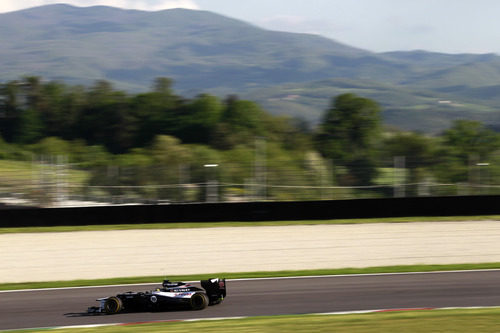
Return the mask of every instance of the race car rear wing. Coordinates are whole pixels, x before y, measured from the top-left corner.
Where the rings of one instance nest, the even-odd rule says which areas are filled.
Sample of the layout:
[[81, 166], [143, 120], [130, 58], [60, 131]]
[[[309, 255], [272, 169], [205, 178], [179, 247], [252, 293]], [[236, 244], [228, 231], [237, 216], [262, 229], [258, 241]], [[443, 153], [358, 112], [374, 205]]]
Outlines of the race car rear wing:
[[201, 285], [205, 290], [209, 299], [209, 304], [217, 304], [221, 302], [226, 296], [226, 283], [225, 279], [213, 278], [215, 279], [201, 280]]

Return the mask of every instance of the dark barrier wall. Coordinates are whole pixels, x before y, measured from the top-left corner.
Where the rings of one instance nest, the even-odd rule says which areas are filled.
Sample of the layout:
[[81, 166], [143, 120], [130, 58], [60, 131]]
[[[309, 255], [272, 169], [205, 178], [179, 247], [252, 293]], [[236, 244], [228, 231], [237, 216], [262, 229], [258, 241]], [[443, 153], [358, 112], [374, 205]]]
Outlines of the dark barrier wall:
[[500, 196], [468, 196], [466, 197], [429, 197], [319, 201], [285, 202], [257, 202], [233, 203], [158, 205], [116, 206], [97, 207], [63, 208], [0, 209], [0, 227], [55, 226], [152, 223], [173, 222], [250, 221], [295, 220], [309, 220], [419, 216], [500, 215]]

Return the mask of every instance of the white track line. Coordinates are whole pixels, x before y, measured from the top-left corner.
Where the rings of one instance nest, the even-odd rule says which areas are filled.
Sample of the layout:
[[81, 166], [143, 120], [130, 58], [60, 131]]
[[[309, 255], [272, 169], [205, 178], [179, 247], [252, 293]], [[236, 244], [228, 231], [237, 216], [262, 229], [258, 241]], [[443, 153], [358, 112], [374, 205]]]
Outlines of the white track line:
[[[331, 278], [344, 277], [382, 276], [410, 275], [431, 274], [443, 274], [462, 273], [485, 272], [500, 272], [500, 269], [476, 269], [474, 270], [463, 270], [441, 271], [417, 272], [382, 273], [352, 274], [328, 275], [295, 276], [287, 277], [274, 277], [252, 278], [227, 279], [228, 282], [233, 281], [248, 281], [271, 280], [303, 279]], [[69, 290], [71, 290], [101, 288], [120, 287], [157, 285], [160, 282], [152, 282], [150, 283], [124, 284], [111, 285], [93, 286], [65, 287], [55, 288], [24, 289], [16, 290], [8, 290], [0, 291], [0, 293], [28, 292], [39, 291]], [[200, 281], [184, 281], [187, 283], [196, 283]]]

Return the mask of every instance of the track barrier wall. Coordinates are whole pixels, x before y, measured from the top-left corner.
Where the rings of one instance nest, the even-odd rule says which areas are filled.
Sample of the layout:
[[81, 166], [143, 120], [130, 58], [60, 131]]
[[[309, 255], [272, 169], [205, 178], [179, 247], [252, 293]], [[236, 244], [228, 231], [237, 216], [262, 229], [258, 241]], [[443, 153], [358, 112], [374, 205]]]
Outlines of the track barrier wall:
[[500, 196], [454, 196], [452, 197], [429, 197], [343, 200], [321, 201], [217, 203], [157, 205], [108, 206], [100, 207], [52, 208], [8, 208], [0, 209], [0, 227], [74, 226], [89, 225], [188, 222], [254, 221], [308, 220], [398, 217], [425, 216], [461, 216], [484, 215], [500, 215]]

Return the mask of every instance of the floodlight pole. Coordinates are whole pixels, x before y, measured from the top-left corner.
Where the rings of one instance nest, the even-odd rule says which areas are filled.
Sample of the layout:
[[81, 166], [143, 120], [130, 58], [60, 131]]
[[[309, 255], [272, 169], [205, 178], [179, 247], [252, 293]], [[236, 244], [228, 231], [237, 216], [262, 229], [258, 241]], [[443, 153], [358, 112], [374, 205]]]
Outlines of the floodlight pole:
[[[206, 202], [217, 202], [218, 200], [217, 180], [214, 173], [211, 178], [209, 175], [209, 171], [207, 171], [206, 176]], [[205, 164], [204, 167], [208, 169], [212, 169], [216, 170], [216, 168], [220, 165], [216, 164]]]

